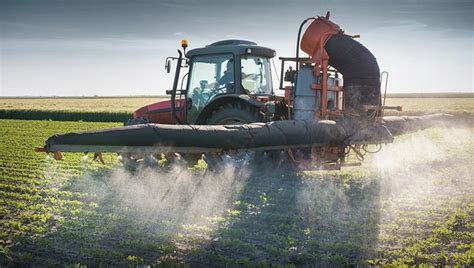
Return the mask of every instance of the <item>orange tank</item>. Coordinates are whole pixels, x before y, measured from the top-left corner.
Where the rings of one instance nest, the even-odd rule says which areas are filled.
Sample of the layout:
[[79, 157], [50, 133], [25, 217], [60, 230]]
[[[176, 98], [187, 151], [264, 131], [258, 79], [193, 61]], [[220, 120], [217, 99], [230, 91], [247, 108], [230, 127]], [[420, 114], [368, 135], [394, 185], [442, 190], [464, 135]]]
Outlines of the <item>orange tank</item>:
[[[312, 22], [305, 32], [301, 41], [301, 49], [310, 56], [312, 62], [315, 63], [313, 72], [315, 76], [321, 76], [321, 82], [312, 85], [313, 89], [320, 90], [320, 110], [315, 112], [315, 118], [319, 118], [328, 119], [331, 114], [327, 108], [327, 99], [328, 91], [327, 87], [328, 73], [327, 69], [328, 69], [329, 56], [324, 47], [327, 40], [333, 35], [343, 32], [338, 25], [329, 20], [329, 12], [325, 18], [320, 16]], [[336, 117], [343, 111], [342, 110], [334, 112]], [[339, 98], [339, 92], [338, 94], [338, 100]]]
[[302, 38], [301, 43], [301, 49], [306, 53], [312, 57], [320, 58], [325, 43], [331, 35], [337, 34], [343, 32], [338, 25], [332, 22], [328, 19], [324, 17], [319, 17], [315, 20], [314, 20], [306, 30]]

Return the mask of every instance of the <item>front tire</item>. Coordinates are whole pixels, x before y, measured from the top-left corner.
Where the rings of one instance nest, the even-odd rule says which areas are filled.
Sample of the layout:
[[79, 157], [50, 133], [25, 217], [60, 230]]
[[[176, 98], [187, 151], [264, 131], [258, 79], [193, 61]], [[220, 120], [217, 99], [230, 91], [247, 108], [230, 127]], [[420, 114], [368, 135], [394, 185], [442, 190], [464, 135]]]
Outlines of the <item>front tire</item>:
[[124, 122], [124, 126], [136, 125], [141, 124], [145, 124], [149, 123], [149, 120], [145, 118], [141, 117], [139, 118], [134, 118], [128, 119], [128, 120]]
[[[157, 155], [151, 154], [129, 153], [121, 153], [119, 159], [125, 169], [130, 170], [136, 170], [142, 167], [153, 167], [158, 165], [158, 162], [161, 157], [161, 154]], [[141, 117], [137, 118], [131, 118], [124, 122], [124, 126], [129, 126], [133, 125], [146, 124], [150, 123], [148, 119]]]

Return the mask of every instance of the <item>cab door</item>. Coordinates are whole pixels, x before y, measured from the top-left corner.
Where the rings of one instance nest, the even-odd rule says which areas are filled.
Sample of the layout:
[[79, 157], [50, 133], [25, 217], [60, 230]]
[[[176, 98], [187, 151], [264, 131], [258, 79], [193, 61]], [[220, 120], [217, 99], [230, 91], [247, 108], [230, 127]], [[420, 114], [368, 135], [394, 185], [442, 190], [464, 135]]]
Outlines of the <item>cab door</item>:
[[218, 55], [210, 55], [196, 56], [191, 59], [191, 65], [189, 73], [187, 90], [186, 95], [186, 119], [187, 123], [194, 123], [198, 115], [211, 100], [218, 95], [232, 93], [234, 89], [234, 68], [235, 62], [232, 54], [220, 54]]

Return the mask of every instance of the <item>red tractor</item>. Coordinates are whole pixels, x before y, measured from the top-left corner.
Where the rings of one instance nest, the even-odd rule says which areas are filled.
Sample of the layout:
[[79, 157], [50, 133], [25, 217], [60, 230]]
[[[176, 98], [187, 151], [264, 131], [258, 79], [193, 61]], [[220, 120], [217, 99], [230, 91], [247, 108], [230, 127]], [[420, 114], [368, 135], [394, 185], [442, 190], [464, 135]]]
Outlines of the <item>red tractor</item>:
[[[271, 62], [276, 52], [272, 49], [259, 46], [254, 42], [239, 40], [225, 40], [213, 43], [205, 47], [191, 50], [184, 55], [178, 49], [179, 57], [171, 57], [166, 59], [166, 69], [169, 73], [171, 60], [177, 60], [173, 89], [166, 92], [171, 96], [171, 100], [164, 101], [145, 106], [134, 112], [133, 119], [128, 121], [126, 125], [142, 123], [179, 124], [210, 124], [214, 125], [241, 124], [266, 121], [283, 118], [287, 115], [284, 98], [276, 96], [272, 85]], [[183, 39], [182, 44], [184, 52], [187, 46], [187, 41]], [[184, 68], [186, 74], [182, 74]]]

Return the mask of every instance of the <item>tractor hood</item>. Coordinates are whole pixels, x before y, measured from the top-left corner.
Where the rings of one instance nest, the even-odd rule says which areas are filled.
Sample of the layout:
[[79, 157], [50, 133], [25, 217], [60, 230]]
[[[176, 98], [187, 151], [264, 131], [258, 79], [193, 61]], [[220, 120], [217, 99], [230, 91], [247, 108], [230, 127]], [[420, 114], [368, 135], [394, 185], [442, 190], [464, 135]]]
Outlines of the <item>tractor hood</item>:
[[[155, 103], [140, 108], [136, 110], [133, 114], [133, 119], [139, 119], [141, 118], [147, 120], [147, 122], [159, 123], [164, 124], [174, 124], [176, 123], [171, 113], [171, 100], [167, 100]], [[184, 100], [178, 99], [176, 102], [178, 106], [184, 105]], [[184, 117], [183, 116], [183, 111], [179, 110], [176, 115], [180, 118]]]
[[170, 100], [166, 100], [164, 101], [163, 101], [144, 106], [138, 109], [133, 113], [133, 117], [136, 118], [145, 116], [148, 113], [153, 111], [154, 112], [169, 112], [171, 108], [171, 102]]

